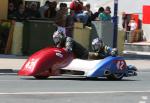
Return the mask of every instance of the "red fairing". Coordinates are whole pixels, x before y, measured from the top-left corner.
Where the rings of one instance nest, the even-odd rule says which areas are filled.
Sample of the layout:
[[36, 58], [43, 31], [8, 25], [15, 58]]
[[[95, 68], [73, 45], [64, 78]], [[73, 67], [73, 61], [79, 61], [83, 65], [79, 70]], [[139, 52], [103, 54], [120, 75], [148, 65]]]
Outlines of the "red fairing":
[[18, 75], [23, 76], [31, 76], [40, 75], [44, 75], [45, 72], [45, 75], [59, 75], [59, 68], [65, 67], [66, 66], [72, 61], [74, 57], [72, 53], [70, 53], [66, 52], [63, 48], [52, 48], [48, 47], [50, 48], [46, 48], [39, 51], [30, 56], [28, 60], [25, 63], [20, 70], [19, 69]]

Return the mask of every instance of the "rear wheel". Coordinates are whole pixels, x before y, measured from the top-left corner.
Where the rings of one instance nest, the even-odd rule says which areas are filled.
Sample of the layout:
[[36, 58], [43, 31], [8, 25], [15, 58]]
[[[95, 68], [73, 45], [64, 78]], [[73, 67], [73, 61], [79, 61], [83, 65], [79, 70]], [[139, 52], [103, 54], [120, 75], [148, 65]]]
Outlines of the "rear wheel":
[[107, 79], [112, 80], [121, 80], [123, 78], [124, 74], [125, 73], [116, 73], [114, 74], [109, 75], [108, 74]]
[[33, 76], [37, 79], [46, 79], [50, 76], [49, 75], [47, 76], [36, 75], [37, 76]]

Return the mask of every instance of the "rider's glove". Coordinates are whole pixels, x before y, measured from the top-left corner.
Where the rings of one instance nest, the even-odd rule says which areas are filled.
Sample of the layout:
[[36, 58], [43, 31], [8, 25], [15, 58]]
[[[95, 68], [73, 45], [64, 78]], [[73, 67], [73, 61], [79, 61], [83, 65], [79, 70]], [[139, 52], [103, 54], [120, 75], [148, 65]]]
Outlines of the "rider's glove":
[[72, 49], [70, 48], [65, 48], [65, 51], [70, 52], [72, 52]]
[[111, 56], [117, 56], [118, 55], [118, 51], [117, 48], [113, 48], [111, 51]]
[[98, 53], [94, 53], [95, 56], [98, 56], [100, 54]]

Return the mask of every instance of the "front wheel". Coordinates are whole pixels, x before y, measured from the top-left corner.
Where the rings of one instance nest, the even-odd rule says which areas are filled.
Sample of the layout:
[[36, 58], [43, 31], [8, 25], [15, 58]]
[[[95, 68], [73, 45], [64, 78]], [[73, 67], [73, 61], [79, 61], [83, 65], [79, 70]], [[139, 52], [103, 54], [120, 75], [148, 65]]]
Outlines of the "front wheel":
[[122, 80], [122, 79], [124, 75], [124, 73], [116, 73], [114, 74], [109, 75], [108, 74], [107, 79], [112, 80]]
[[43, 72], [39, 74], [34, 75], [35, 78], [38, 79], [47, 79], [50, 75], [49, 71], [44, 71], [46, 72]]

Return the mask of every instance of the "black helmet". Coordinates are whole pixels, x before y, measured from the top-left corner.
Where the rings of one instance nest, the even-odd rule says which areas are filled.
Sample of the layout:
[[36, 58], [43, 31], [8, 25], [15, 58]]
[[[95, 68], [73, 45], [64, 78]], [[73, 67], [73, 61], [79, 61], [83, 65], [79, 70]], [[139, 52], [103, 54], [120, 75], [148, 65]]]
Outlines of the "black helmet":
[[93, 39], [92, 44], [92, 49], [95, 51], [100, 51], [103, 47], [104, 45], [102, 39], [98, 38], [94, 38], [96, 39]]
[[59, 31], [55, 31], [53, 35], [53, 40], [55, 44], [57, 44], [61, 42], [64, 37], [64, 36], [63, 32]]

